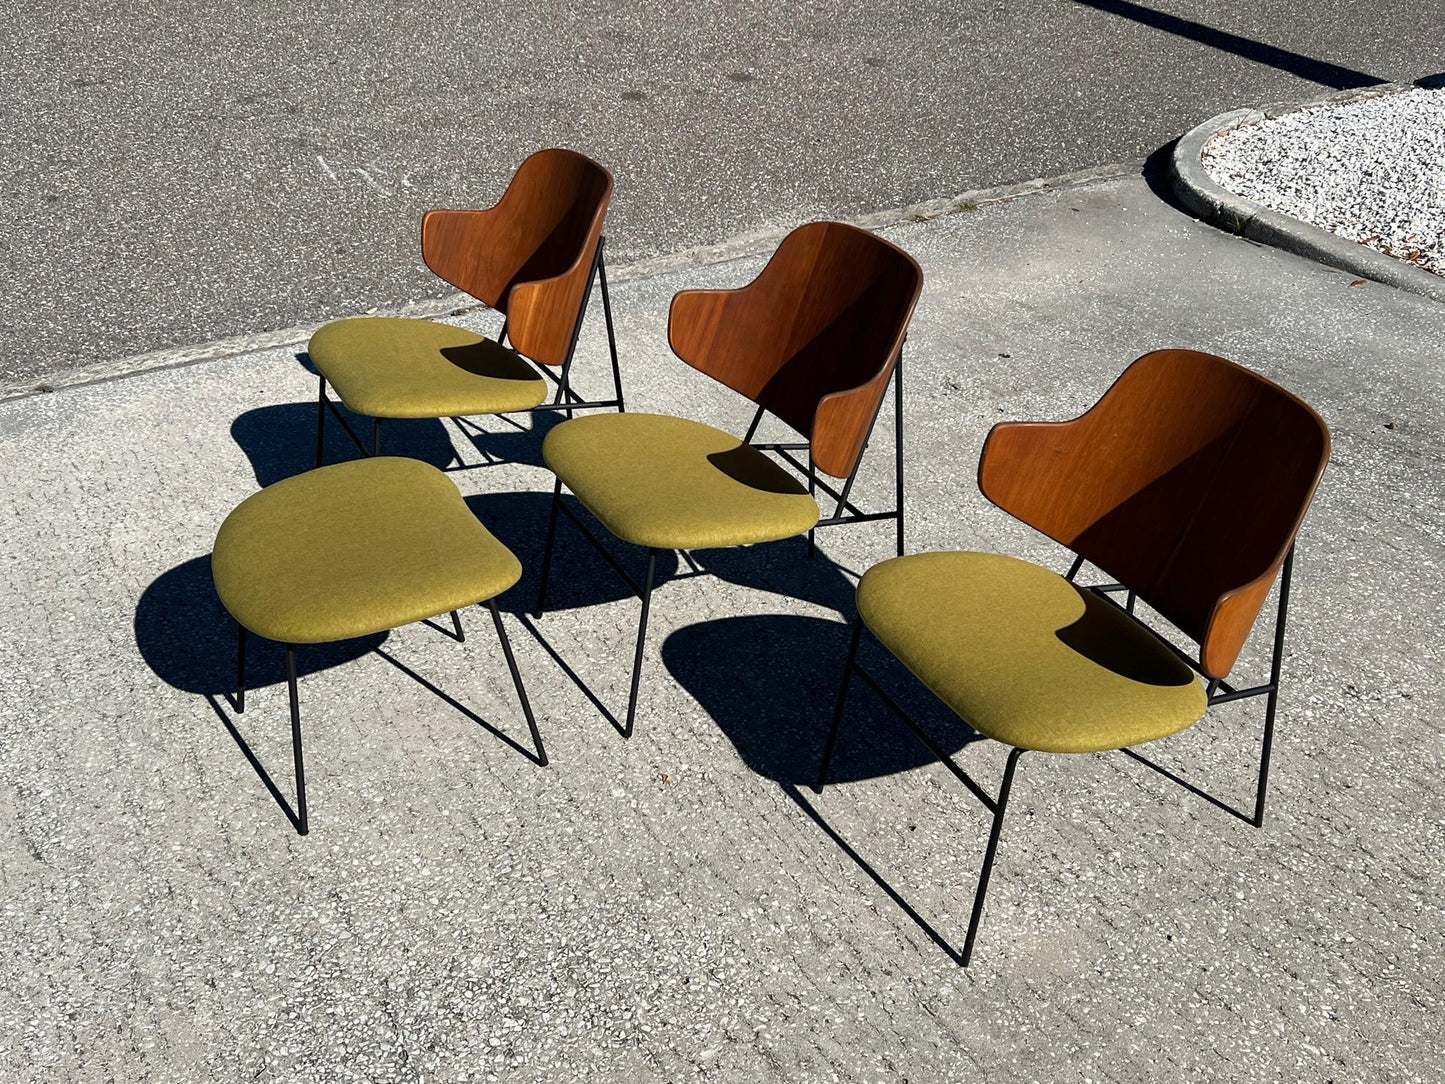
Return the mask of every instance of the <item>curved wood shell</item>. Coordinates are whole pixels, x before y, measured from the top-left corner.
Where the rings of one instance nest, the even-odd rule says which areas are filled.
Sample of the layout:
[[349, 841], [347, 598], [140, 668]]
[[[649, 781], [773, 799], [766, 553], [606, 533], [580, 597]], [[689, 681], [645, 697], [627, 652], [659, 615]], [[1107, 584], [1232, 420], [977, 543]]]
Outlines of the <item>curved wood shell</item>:
[[1325, 422], [1308, 404], [1256, 373], [1218, 357], [1190, 350], [1159, 350], [1137, 359], [1092, 408], [1078, 419], [1057, 423], [1003, 423], [992, 428], [979, 465], [979, 487], [991, 502], [1068, 547], [1123, 583], [1200, 645], [1200, 666], [1208, 676], [1224, 678], [1233, 666], [1300, 527], [1329, 456], [1330, 440]]
[[753, 283], [736, 290], [682, 292], [673, 299], [669, 323], [670, 346], [682, 360], [762, 406], [809, 438], [816, 467], [835, 477], [847, 477], [855, 467], [892, 373], [922, 286], [922, 270], [905, 251], [862, 229], [835, 222], [818, 222], [791, 231]]
[[507, 315], [510, 340], [523, 355], [554, 367], [565, 362], [589, 280], [613, 186], [611, 173], [592, 159], [572, 150], [550, 149], [534, 153], [522, 163], [498, 204], [485, 210], [432, 210], [423, 218], [422, 249], [426, 265], [441, 278]]

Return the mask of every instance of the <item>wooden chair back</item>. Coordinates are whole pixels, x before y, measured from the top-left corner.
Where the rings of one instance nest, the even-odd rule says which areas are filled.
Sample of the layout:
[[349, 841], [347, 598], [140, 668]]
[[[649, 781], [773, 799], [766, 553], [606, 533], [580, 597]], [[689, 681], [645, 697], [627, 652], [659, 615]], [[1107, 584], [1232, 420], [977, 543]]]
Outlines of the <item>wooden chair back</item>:
[[567, 360], [589, 283], [614, 182], [608, 169], [572, 150], [552, 149], [535, 152], [522, 163], [498, 204], [484, 210], [431, 210], [423, 217], [422, 248], [425, 264], [442, 279], [507, 315], [508, 334], [515, 348], [530, 359], [557, 367]]
[[755, 281], [737, 290], [687, 291], [674, 297], [668, 322], [671, 349], [684, 361], [767, 409], [809, 439], [815, 466], [836, 478], [848, 477], [856, 466], [896, 362], [923, 283], [918, 263], [903, 250], [862, 229], [835, 222], [818, 222], [799, 227], [786, 237]]
[[1200, 666], [1209, 677], [1227, 677], [1294, 541], [1330, 454], [1330, 436], [1324, 421], [1309, 405], [1256, 373], [1218, 357], [1190, 350], [1159, 350], [1137, 359], [1091, 409], [1076, 420], [1058, 423], [1006, 423], [995, 426], [986, 441], [979, 466], [979, 487], [990, 501], [1069, 548], [1121, 582], [1200, 645]]

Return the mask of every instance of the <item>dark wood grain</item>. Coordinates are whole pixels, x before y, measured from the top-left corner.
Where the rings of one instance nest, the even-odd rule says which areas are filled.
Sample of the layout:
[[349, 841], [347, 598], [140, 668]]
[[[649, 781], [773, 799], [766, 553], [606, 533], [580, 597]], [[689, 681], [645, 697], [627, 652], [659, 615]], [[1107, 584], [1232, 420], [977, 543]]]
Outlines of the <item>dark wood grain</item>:
[[1308, 404], [1257, 374], [1219, 357], [1188, 350], [1159, 350], [1135, 360], [1093, 408], [1075, 420], [1057, 423], [1003, 423], [990, 431], [979, 465], [979, 485], [990, 501], [1079, 554], [1127, 586], [1200, 645], [1200, 666], [1212, 677], [1225, 677], [1235, 662], [1298, 531], [1330, 454], [1327, 425]]
[[847, 477], [856, 464], [895, 365], [922, 283], [922, 270], [909, 254], [867, 231], [839, 223], [819, 221], [790, 232], [754, 282], [737, 290], [683, 292], [673, 299], [669, 324], [670, 345], [679, 358], [767, 409], [810, 439], [816, 466], [834, 477]]
[[507, 315], [509, 339], [519, 352], [536, 361], [555, 366], [565, 362], [597, 248], [613, 186], [611, 172], [589, 158], [572, 150], [552, 149], [535, 152], [522, 163], [499, 203], [485, 210], [432, 210], [423, 218], [422, 253], [428, 267], [441, 278]]

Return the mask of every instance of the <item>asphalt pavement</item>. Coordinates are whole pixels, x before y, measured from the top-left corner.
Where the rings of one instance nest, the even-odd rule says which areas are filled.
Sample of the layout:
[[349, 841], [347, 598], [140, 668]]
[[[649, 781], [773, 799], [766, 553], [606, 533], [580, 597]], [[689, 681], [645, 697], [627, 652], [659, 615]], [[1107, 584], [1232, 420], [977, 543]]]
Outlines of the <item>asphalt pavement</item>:
[[778, 4], [749, 0], [472, 4], [451, 0], [126, 4], [105, 0], [12, 0], [0, 16], [0, 254], [0, 381], [16, 381], [70, 366], [309, 322], [446, 292], [421, 266], [416, 235], [424, 208], [490, 204], [528, 151], [555, 143], [580, 148], [612, 167], [619, 181], [609, 229], [612, 259], [622, 262], [818, 217], [847, 217], [989, 185], [1143, 157], [1202, 119], [1226, 109], [1385, 80], [1409, 81], [1445, 69], [1438, 0], [1372, 3], [1367, 20], [1354, 0], [1316, 0], [1305, 15], [1290, 1], [1136, 4], [1123, 0], [1018, 0], [1006, 3]]

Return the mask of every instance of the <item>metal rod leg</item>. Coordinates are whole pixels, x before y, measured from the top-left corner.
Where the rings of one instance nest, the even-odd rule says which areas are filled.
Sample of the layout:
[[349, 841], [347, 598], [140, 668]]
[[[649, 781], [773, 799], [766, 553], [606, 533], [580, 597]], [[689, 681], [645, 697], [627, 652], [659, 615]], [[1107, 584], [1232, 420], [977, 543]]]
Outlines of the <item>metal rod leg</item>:
[[604, 312], [604, 316], [614, 381], [618, 412], [625, 412], [624, 396], [607, 280], [605, 266], [605, 259], [601, 251], [605, 243], [605, 238], [600, 238], [598, 264], [599, 280]]
[[903, 359], [901, 350], [894, 373], [895, 391], [895, 485], [897, 518], [896, 525], [896, 554], [902, 557], [904, 553], [904, 438], [903, 391]]
[[860, 643], [863, 626], [861, 618], [856, 618], [854, 624], [849, 651], [833, 715], [832, 725], [824, 747], [818, 778], [814, 788], [815, 793], [821, 794], [825, 783], [833, 754], [843, 715], [846, 698]]
[[373, 447], [372, 456], [379, 456], [381, 443], [381, 417], [376, 417], [373, 421]]
[[1008, 757], [999, 794], [995, 807], [992, 826], [979, 879], [967, 934], [960, 962], [965, 967], [970, 963], [1001, 831], [1017, 760], [1024, 750], [1020, 748], [1013, 748]]
[[[808, 453], [808, 482], [810, 495], [816, 495], [816, 478], [812, 450], [810, 442]], [[816, 551], [815, 528], [809, 528], [808, 535], [807, 557], [811, 559], [815, 557]]]
[[536, 749], [538, 763], [542, 766], [548, 765], [548, 760], [537, 724], [534, 717], [512, 649], [499, 612], [494, 600], [489, 600], [486, 604], [491, 613], [511, 676]]
[[317, 421], [316, 464], [318, 468], [324, 465], [324, 443], [326, 404], [326, 377], [320, 376]]
[[241, 714], [245, 709], [245, 690], [246, 660], [247, 632], [246, 628], [238, 622], [237, 661], [237, 684], [236, 711]]
[[1256, 828], [1263, 828], [1266, 802], [1266, 795], [1271, 755], [1277, 697], [1277, 690], [1268, 694], [1255, 806], [1252, 822]]
[[458, 642], [464, 642], [465, 635], [461, 625], [458, 612], [454, 609], [451, 613], [452, 620], [455, 632], [455, 637]]
[[641, 612], [633, 666], [626, 722], [623, 732], [624, 737], [631, 737], [636, 709], [646, 632], [650, 606], [650, 597], [653, 585], [657, 554], [657, 549], [649, 549], [646, 575], [641, 600]]
[[1292, 546], [1282, 567], [1271, 669], [1270, 686], [1267, 701], [1253, 824], [1257, 827], [1263, 827], [1276, 711], [1281, 677], [1287, 615], [1294, 551]]
[[301, 836], [309, 833], [307, 812], [301, 726], [294, 647], [288, 643], [285, 648], [293, 742], [293, 751], [297, 801], [297, 831]]
[[562, 484], [560, 478], [555, 483], [541, 569], [538, 600], [534, 613], [535, 617], [539, 618], [544, 614], [546, 593], [555, 539], [557, 521], [560, 504]]

